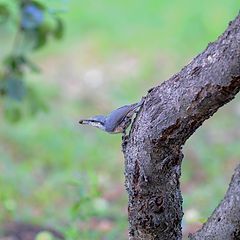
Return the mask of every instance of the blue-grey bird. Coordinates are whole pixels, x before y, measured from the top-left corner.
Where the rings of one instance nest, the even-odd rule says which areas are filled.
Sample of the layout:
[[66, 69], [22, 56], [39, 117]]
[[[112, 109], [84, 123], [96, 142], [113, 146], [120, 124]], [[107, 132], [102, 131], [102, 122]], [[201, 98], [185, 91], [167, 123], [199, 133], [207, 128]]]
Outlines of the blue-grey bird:
[[143, 101], [143, 99], [138, 103], [123, 106], [109, 113], [107, 116], [101, 115], [94, 116], [88, 119], [82, 119], [78, 122], [81, 124], [84, 124], [96, 127], [101, 129], [109, 133], [124, 133], [124, 135], [127, 128], [131, 123], [132, 118], [134, 114], [135, 113], [136, 113], [138, 108], [142, 105]]

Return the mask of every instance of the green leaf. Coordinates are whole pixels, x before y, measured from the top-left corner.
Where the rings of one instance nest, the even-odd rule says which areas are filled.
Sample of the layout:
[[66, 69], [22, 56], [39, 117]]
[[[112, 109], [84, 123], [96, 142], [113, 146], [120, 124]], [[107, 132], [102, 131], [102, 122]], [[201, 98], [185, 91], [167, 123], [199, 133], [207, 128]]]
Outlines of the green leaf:
[[35, 33], [35, 44], [34, 49], [36, 50], [41, 48], [46, 45], [49, 32], [49, 29], [47, 25], [43, 25], [37, 29]]
[[10, 71], [15, 73], [19, 74], [23, 73], [23, 71], [22, 67], [26, 66], [27, 67], [32, 71], [36, 73], [38, 73], [40, 72], [40, 68], [38, 66], [25, 56], [23, 55], [10, 55], [5, 59], [4, 63]]
[[7, 57], [6, 57], [4, 61], [5, 66], [7, 66], [7, 68], [11, 71], [15, 72], [16, 74], [16, 72], [20, 74], [20, 72], [22, 72], [21, 68], [25, 63], [25, 57], [22, 55], [11, 55]]
[[56, 22], [56, 26], [54, 31], [53, 33], [55, 38], [57, 39], [61, 39], [63, 37], [64, 31], [64, 26], [63, 21], [59, 18], [55, 18]]
[[4, 65], [6, 65], [9, 69], [14, 70], [16, 69], [18, 64], [17, 61], [16, 56], [11, 55], [7, 57], [6, 57], [4, 61]]

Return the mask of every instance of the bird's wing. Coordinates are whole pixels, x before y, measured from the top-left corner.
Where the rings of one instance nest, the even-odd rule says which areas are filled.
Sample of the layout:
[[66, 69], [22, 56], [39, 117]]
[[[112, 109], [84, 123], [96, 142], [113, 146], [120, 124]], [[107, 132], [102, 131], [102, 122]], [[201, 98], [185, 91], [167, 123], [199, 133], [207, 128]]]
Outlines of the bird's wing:
[[[106, 131], [112, 132], [125, 118], [129, 113], [133, 113], [131, 115], [133, 115], [135, 109], [140, 106], [139, 103], [134, 103], [136, 104], [126, 105], [121, 107], [111, 112], [108, 116], [106, 120]], [[132, 116], [128, 116], [130, 117]]]

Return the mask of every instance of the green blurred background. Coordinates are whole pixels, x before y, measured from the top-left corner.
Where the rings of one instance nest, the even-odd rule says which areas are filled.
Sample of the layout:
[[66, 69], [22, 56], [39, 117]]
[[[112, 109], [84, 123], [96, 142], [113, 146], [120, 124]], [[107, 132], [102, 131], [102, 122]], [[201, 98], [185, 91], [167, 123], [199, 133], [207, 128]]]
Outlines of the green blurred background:
[[[50, 0], [44, 2], [62, 9], [66, 32], [61, 42], [51, 42], [48, 47], [34, 54], [34, 59], [42, 69], [41, 75], [29, 74], [27, 81], [34, 85], [40, 96], [48, 103], [48, 111], [32, 118], [26, 117], [14, 124], [7, 122], [1, 112], [0, 125], [0, 218], [1, 224], [13, 221], [27, 222], [50, 226], [63, 232], [68, 240], [89, 239], [97, 239], [118, 240], [127, 239], [127, 195], [124, 188], [124, 161], [121, 149], [121, 135], [109, 135], [97, 129], [79, 126], [78, 119], [100, 113], [106, 113], [122, 105], [139, 101], [146, 94], [148, 89], [159, 84], [178, 71], [206, 47], [208, 43], [215, 40], [226, 28], [229, 21], [234, 19], [240, 8], [240, 0], [203, 0], [199, 1], [181, 0], [170, 1], [164, 0], [125, 0], [117, 1], [97, 0], [80, 1], [82, 0], [56, 1]], [[240, 96], [221, 109], [190, 138], [184, 148], [184, 156], [181, 183], [183, 193], [185, 213], [183, 223], [184, 232], [193, 231], [201, 225], [217, 205], [227, 188], [232, 173], [240, 158]], [[0, 56], [10, 49], [12, 33], [10, 28], [8, 33], [0, 38], [1, 46]]]

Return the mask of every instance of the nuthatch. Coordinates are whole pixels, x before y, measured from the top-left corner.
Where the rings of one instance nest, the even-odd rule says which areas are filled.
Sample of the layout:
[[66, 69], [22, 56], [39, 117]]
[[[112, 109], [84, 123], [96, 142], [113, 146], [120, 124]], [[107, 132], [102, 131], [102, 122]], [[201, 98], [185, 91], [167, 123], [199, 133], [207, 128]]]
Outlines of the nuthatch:
[[82, 119], [78, 122], [81, 124], [84, 124], [96, 127], [101, 129], [109, 133], [125, 133], [126, 130], [131, 123], [132, 118], [134, 114], [137, 110], [142, 104], [143, 103], [143, 99], [138, 103], [123, 106], [109, 113], [110, 114], [106, 116], [100, 115], [94, 116], [88, 119]]

